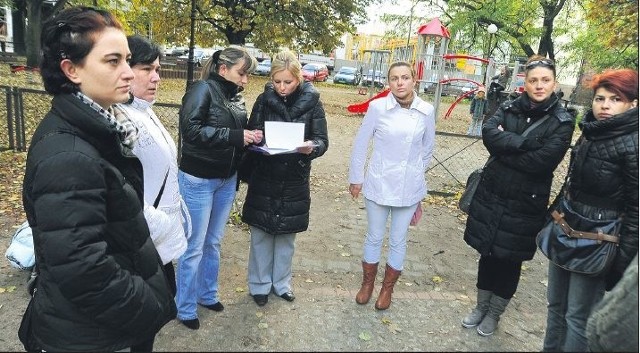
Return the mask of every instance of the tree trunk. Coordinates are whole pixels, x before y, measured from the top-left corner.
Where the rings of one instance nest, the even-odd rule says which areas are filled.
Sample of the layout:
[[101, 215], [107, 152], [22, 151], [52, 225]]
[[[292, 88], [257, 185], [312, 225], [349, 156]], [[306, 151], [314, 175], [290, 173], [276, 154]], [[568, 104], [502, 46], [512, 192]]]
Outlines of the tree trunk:
[[42, 25], [42, 0], [31, 0], [27, 2], [27, 21], [25, 42], [30, 44], [26, 46], [27, 66], [36, 67], [39, 65], [40, 36]]
[[24, 21], [26, 9], [23, 1], [14, 0], [13, 5], [12, 17], [13, 33], [12, 33], [14, 53], [20, 56], [24, 56], [26, 51], [25, 38], [25, 34], [24, 30], [25, 26], [25, 21]]

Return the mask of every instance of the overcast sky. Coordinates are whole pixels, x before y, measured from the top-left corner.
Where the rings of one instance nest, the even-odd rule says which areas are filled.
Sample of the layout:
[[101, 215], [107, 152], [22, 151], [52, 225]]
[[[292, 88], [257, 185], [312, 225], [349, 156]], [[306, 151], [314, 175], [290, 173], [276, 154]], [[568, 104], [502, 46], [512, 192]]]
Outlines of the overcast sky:
[[[385, 13], [410, 16], [411, 0], [385, 0], [382, 4], [372, 5], [368, 6], [367, 11], [369, 21], [365, 24], [357, 26], [358, 32], [366, 34], [376, 34], [383, 35], [385, 30], [385, 26], [379, 18]], [[414, 11], [418, 13], [422, 12], [423, 13], [427, 11], [425, 4], [418, 4]], [[414, 26], [417, 31], [418, 23]]]

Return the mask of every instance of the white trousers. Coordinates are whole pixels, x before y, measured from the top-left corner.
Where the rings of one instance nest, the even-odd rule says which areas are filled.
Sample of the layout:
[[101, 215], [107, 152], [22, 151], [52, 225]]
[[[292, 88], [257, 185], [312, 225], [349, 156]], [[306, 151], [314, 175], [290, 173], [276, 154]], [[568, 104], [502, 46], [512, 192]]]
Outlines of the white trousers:
[[389, 230], [389, 253], [387, 259], [387, 264], [396, 270], [401, 271], [406, 253], [406, 238], [411, 219], [417, 207], [417, 203], [411, 206], [403, 207], [397, 207], [380, 205], [370, 200], [365, 198], [365, 204], [367, 215], [367, 232], [364, 244], [363, 259], [365, 263], [378, 263], [380, 260], [384, 237], [386, 230], [387, 221], [390, 215], [391, 219]]

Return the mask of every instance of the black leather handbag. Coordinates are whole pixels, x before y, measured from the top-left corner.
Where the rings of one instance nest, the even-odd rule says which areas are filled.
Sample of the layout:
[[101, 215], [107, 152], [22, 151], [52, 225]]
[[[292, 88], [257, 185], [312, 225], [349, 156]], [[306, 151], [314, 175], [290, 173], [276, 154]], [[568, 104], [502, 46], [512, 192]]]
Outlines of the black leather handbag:
[[571, 209], [567, 201], [563, 198], [559, 204], [559, 208], [551, 212], [551, 218], [537, 235], [536, 242], [539, 249], [550, 261], [566, 270], [592, 276], [604, 274], [609, 270], [618, 251], [619, 235], [623, 219], [607, 220], [596, 220], [585, 217]]

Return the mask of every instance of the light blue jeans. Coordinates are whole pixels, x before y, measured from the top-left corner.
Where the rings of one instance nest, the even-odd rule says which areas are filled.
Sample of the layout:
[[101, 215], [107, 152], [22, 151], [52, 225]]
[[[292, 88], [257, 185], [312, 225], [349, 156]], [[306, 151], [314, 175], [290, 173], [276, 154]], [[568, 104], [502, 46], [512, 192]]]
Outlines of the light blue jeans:
[[467, 135], [476, 136], [481, 136], [482, 134], [482, 128], [483, 118], [481, 117], [475, 118], [477, 117], [472, 117], [472, 120], [470, 125], [467, 131]]
[[547, 324], [543, 351], [588, 352], [588, 344], [586, 336], [587, 321], [593, 308], [603, 297], [605, 290], [605, 281], [604, 276], [588, 276], [568, 271], [550, 262], [548, 274], [548, 286], [547, 293], [548, 309]]
[[218, 302], [218, 276], [220, 260], [220, 246], [236, 193], [236, 182], [237, 174], [227, 179], [202, 179], [179, 171], [178, 176], [179, 188], [190, 215], [192, 223], [191, 235], [188, 241], [187, 251], [178, 259], [177, 288], [176, 302], [178, 310], [177, 318], [181, 320], [191, 320], [197, 318], [197, 303], [205, 305], [211, 305]]
[[384, 236], [386, 232], [387, 219], [391, 216], [391, 220], [389, 230], [389, 253], [387, 259], [387, 264], [396, 270], [401, 271], [406, 253], [406, 238], [411, 219], [417, 207], [417, 203], [411, 206], [403, 207], [396, 207], [380, 205], [370, 200], [365, 198], [365, 204], [367, 215], [367, 232], [364, 244], [363, 257], [363, 261], [367, 263], [378, 263], [380, 260]]

